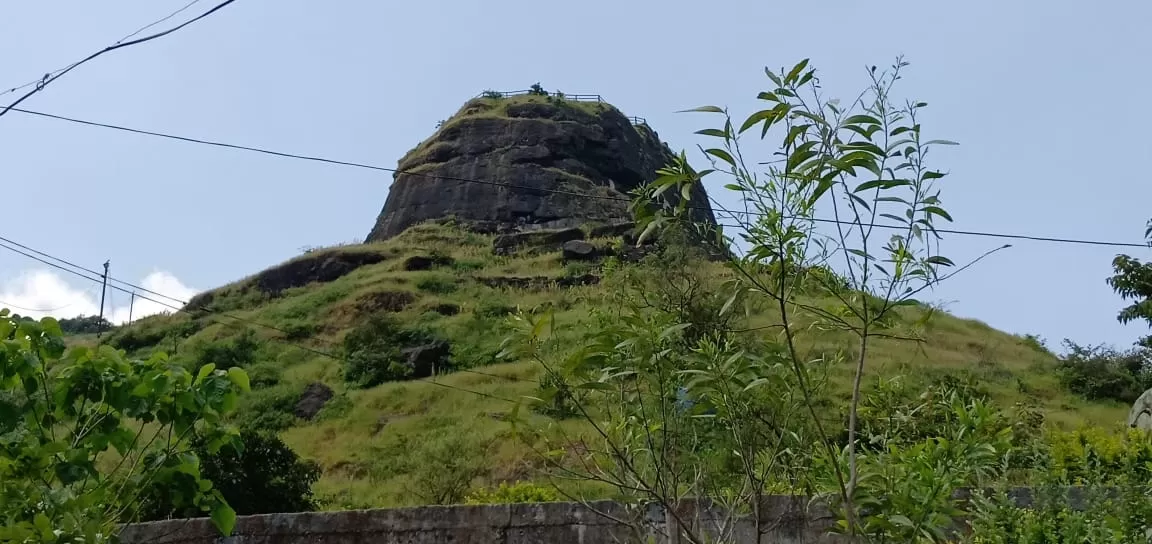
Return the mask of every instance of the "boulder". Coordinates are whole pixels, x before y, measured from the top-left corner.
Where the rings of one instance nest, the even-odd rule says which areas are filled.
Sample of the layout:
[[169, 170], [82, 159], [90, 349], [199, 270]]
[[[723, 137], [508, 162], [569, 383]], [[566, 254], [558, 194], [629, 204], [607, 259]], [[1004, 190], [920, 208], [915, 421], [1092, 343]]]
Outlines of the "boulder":
[[629, 235], [635, 227], [635, 223], [631, 222], [623, 222], [613, 224], [596, 226], [589, 230], [588, 237], [593, 238], [615, 237]]
[[498, 255], [509, 255], [523, 248], [530, 248], [540, 250], [551, 250], [558, 249], [566, 242], [584, 239], [584, 232], [577, 228], [569, 228], [560, 230], [536, 230], [502, 235], [495, 238], [493, 242], [493, 252]]
[[424, 256], [418, 255], [407, 258], [402, 265], [405, 271], [421, 271], [431, 269], [435, 267], [446, 266], [450, 266], [454, 263], [454, 259], [448, 256], [438, 255]]
[[430, 311], [446, 316], [453, 316], [460, 313], [460, 306], [453, 303], [439, 303], [432, 307]]
[[572, 240], [562, 244], [562, 255], [565, 260], [592, 260], [598, 257], [598, 253], [597, 248], [587, 241], [579, 240]]
[[1128, 423], [1129, 427], [1133, 427], [1147, 431], [1152, 431], [1152, 388], [1142, 394], [1135, 402], [1129, 414]]
[[334, 395], [333, 390], [323, 383], [316, 382], [308, 385], [302, 393], [295, 407], [294, 412], [295, 416], [307, 420], [312, 420], [320, 411], [324, 406]]
[[434, 340], [429, 343], [402, 349], [401, 353], [405, 359], [404, 364], [411, 370], [409, 377], [418, 379], [428, 377], [439, 371], [444, 370], [450, 362], [451, 350], [449, 343], [443, 340]]

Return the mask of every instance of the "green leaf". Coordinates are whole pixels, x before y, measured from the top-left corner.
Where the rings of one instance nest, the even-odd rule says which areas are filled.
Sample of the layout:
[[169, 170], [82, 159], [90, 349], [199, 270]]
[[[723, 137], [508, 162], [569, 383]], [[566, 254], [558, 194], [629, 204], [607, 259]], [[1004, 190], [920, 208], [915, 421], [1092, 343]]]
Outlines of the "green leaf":
[[852, 191], [856, 193], [884, 186], [888, 180], [878, 179], [862, 183]]
[[726, 184], [724, 187], [727, 189], [735, 191], [744, 192], [749, 191], [745, 187], [735, 184]]
[[796, 64], [788, 73], [785, 78], [785, 83], [791, 82], [795, 82], [801, 73], [808, 64], [810, 59], [805, 58]]
[[779, 87], [783, 85], [783, 83], [779, 77], [772, 70], [767, 67], [765, 67], [764, 71], [769, 79], [776, 85]]
[[752, 114], [743, 122], [739, 131], [741, 134], [750, 128], [761, 122], [766, 122], [766, 126], [770, 126], [778, 117], [778, 112], [774, 109], [768, 109], [756, 112]]
[[719, 129], [711, 128], [696, 131], [695, 134], [718, 137], [723, 138], [727, 138], [728, 134], [724, 131]]
[[931, 140], [922, 144], [926, 146], [935, 145], [959, 145], [959, 143], [954, 141], [948, 140]]
[[937, 206], [928, 206], [923, 208], [923, 211], [928, 214], [935, 215], [939, 216], [950, 222], [953, 221], [952, 217], [943, 209]]
[[954, 266], [954, 262], [947, 258], [942, 256], [932, 256], [925, 259], [926, 263], [935, 265], [944, 266]]
[[845, 120], [843, 124], [847, 125], [852, 124], [863, 124], [878, 125], [882, 124], [880, 120], [872, 116], [861, 114], [854, 115]]
[[939, 179], [945, 177], [946, 174], [940, 172], [934, 171], [925, 171], [921, 177], [921, 181], [925, 181], [933, 179]]
[[201, 367], [199, 371], [195, 380], [195, 383], [199, 384], [201, 382], [209, 375], [215, 370], [215, 363], [208, 363]]
[[720, 113], [724, 113], [723, 109], [716, 106], [702, 106], [690, 109], [677, 111], [677, 113], [693, 112]]
[[616, 387], [608, 383], [596, 381], [597, 382], [587, 382], [579, 384], [575, 386], [578, 389], [588, 390], [609, 391], [614, 390]]
[[760, 92], [757, 96], [758, 99], [763, 100], [778, 102], [780, 101], [779, 97], [775, 94], [770, 92]]
[[729, 163], [730, 165], [735, 166], [736, 162], [732, 155], [725, 150], [716, 148], [706, 149], [705, 153], [716, 157]]
[[237, 516], [235, 511], [224, 501], [220, 500], [217, 504], [213, 506], [211, 513], [211, 519], [213, 523], [223, 536], [230, 536], [235, 526]]
[[888, 518], [891, 523], [902, 526], [911, 527], [915, 525], [908, 517], [900, 514], [896, 514], [891, 516]]
[[247, 374], [241, 367], [232, 367], [227, 372], [229, 380], [244, 392], [250, 391], [250, 382]]
[[658, 338], [662, 340], [687, 328], [691, 326], [691, 323], [682, 323], [680, 324], [674, 325], [666, 328], [659, 334]]

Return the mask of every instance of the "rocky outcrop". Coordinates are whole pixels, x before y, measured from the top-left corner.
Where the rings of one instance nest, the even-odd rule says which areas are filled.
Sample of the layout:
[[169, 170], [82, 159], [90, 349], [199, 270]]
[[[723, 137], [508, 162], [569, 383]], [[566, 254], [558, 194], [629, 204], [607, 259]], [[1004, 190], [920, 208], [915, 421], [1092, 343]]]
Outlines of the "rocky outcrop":
[[[439, 131], [401, 159], [385, 204], [366, 241], [390, 239], [411, 226], [424, 221], [452, 217], [461, 224], [481, 231], [498, 233], [519, 230], [573, 228], [589, 223], [617, 224], [630, 220], [627, 192], [655, 178], [657, 170], [667, 165], [674, 155], [646, 125], [634, 126], [620, 111], [604, 103], [572, 102], [554, 98], [515, 97], [499, 99], [483, 98], [471, 100], [454, 117], [443, 123]], [[705, 191], [699, 186], [691, 197], [698, 220], [715, 223]]]
[[294, 416], [307, 420], [312, 420], [334, 395], [333, 390], [323, 383], [316, 382], [308, 385], [302, 393], [294, 409]]

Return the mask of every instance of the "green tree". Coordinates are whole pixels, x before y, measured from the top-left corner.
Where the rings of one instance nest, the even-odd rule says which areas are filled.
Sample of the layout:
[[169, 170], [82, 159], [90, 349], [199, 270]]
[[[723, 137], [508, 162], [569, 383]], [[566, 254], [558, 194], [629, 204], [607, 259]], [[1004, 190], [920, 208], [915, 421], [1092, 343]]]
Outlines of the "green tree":
[[[296, 453], [274, 434], [252, 430], [243, 430], [240, 436], [241, 449], [226, 447], [216, 452], [209, 451], [208, 444], [198, 438], [192, 441], [193, 450], [201, 462], [201, 476], [211, 481], [231, 507], [240, 515], [312, 511], [317, 505], [313, 497], [312, 486], [320, 477], [320, 467], [314, 462], [301, 460]], [[148, 501], [139, 519], [155, 520], [173, 517], [197, 517], [200, 512], [193, 508], [179, 508], [170, 495], [170, 486], [156, 484], [150, 491]], [[180, 478], [189, 478], [188, 474], [180, 474]]]
[[[1118, 321], [1126, 324], [1133, 321], [1142, 320], [1152, 327], [1152, 263], [1146, 263], [1125, 254], [1120, 254], [1115, 257], [1112, 263], [1114, 274], [1106, 280], [1109, 286], [1125, 301], [1131, 301], [1131, 304], [1122, 309], [1117, 316]], [[1152, 336], [1145, 336], [1137, 343], [1147, 348], [1152, 348]], [[1145, 237], [1152, 245], [1152, 221], [1149, 222], [1145, 232]]]
[[[696, 133], [717, 139], [718, 146], [701, 150], [712, 168], [697, 171], [682, 152], [635, 201], [633, 208], [643, 229], [641, 239], [690, 221], [688, 194], [707, 176], [726, 176], [725, 187], [735, 192], [742, 202], [731, 209], [717, 203], [724, 221], [737, 227], [732, 236], [719, 227], [695, 224], [701, 236], [722, 252], [738, 246], [742, 251], [727, 262], [739, 280], [733, 284], [732, 299], [743, 293], [763, 300], [779, 313], [774, 341], [784, 353], [817, 440], [834, 498], [846, 520], [846, 532], [858, 533], [863, 526], [855, 499], [858, 487], [870, 483], [861, 479], [859, 412], [872, 341], [878, 337], [917, 340], [919, 325], [931, 315], [914, 297], [973, 263], [959, 267], [941, 253], [937, 223], [953, 220], [943, 205], [936, 184], [947, 175], [925, 162], [931, 148], [956, 142], [926, 139], [920, 117], [926, 102], [895, 100], [893, 89], [907, 63], [899, 58], [890, 69], [868, 68], [869, 86], [850, 103], [828, 98], [807, 59], [781, 71], [764, 70], [772, 86], [756, 95], [766, 106], [740, 121], [718, 106], [703, 106], [689, 111], [717, 114], [723, 123]], [[814, 363], [831, 364], [846, 358], [853, 367], [851, 399], [847, 406], [847, 443], [842, 452], [834, 440], [837, 422], [822, 417], [815, 379], [809, 374]], [[838, 353], [809, 354], [803, 347], [803, 336], [813, 329], [841, 332], [854, 338], [849, 357]], [[759, 157], [743, 143], [750, 133], [766, 144]]]
[[202, 476], [200, 462], [188, 443], [195, 437], [212, 452], [234, 442], [237, 432], [223, 423], [223, 417], [235, 407], [239, 394], [248, 389], [248, 376], [239, 368], [222, 370], [209, 363], [193, 374], [158, 353], [146, 360], [130, 360], [110, 346], [66, 348], [58, 321], [49, 317], [36, 321], [14, 321], [6, 309], [0, 309], [0, 338], [5, 342], [0, 353], [0, 542], [104, 542], [113, 539], [118, 522], [133, 518], [143, 492], [153, 484], [168, 485], [179, 504], [206, 511], [223, 534], [231, 534], [236, 514], [213, 484]]

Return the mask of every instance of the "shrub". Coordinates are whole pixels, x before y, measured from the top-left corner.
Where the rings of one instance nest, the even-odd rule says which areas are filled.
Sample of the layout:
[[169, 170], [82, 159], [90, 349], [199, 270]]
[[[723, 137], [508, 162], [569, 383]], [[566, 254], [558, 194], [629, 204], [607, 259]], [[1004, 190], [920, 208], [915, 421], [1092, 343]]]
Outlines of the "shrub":
[[295, 406], [300, 396], [300, 390], [286, 385], [279, 385], [272, 387], [253, 391], [243, 399], [237, 413], [237, 423], [243, 428], [248, 429], [272, 431], [280, 431], [293, 425], [296, 420], [294, 414]]
[[501, 482], [497, 488], [475, 490], [465, 498], [465, 504], [497, 504], [520, 503], [555, 502], [560, 501], [560, 496], [554, 488], [549, 486], [542, 486], [531, 482], [521, 481], [510, 485], [506, 482]]
[[226, 341], [210, 343], [199, 347], [196, 354], [197, 366], [213, 363], [220, 367], [226, 367], [237, 366], [243, 368], [248, 367], [255, 363], [257, 351], [260, 347], [253, 329], [247, 329], [241, 334]]
[[531, 86], [528, 94], [535, 96], [547, 96], [548, 92], [537, 82]]
[[[343, 343], [344, 359], [344, 379], [359, 387], [371, 387], [389, 381], [421, 376], [422, 370], [409, 361], [403, 350], [408, 347], [433, 345], [443, 342], [430, 332], [422, 329], [404, 328], [392, 316], [374, 315], [356, 327], [346, 335]], [[446, 366], [450, 363], [446, 357], [441, 357], [436, 363]]]
[[1133, 403], [1143, 391], [1152, 387], [1152, 371], [1149, 364], [1150, 350], [1142, 347], [1134, 348], [1124, 352], [1102, 346], [1080, 346], [1066, 339], [1064, 343], [1069, 353], [1062, 358], [1059, 365], [1061, 382], [1070, 391], [1091, 400], [1111, 399], [1127, 403]]
[[[296, 453], [274, 434], [248, 430], [241, 433], [242, 449], [224, 448], [211, 454], [202, 441], [194, 438], [192, 445], [201, 462], [200, 469], [202, 477], [211, 481], [237, 513], [241, 515], [314, 511], [317, 505], [313, 497], [312, 486], [319, 478], [321, 473], [319, 466], [312, 461], [301, 461]], [[144, 499], [140, 519], [153, 520], [171, 517], [185, 518], [201, 516], [198, 510], [177, 508], [168, 495], [168, 486], [154, 485]]]
[[419, 290], [437, 294], [447, 294], [456, 291], [458, 286], [455, 279], [446, 276], [436, 275], [430, 275], [421, 278], [416, 282], [416, 286]]

